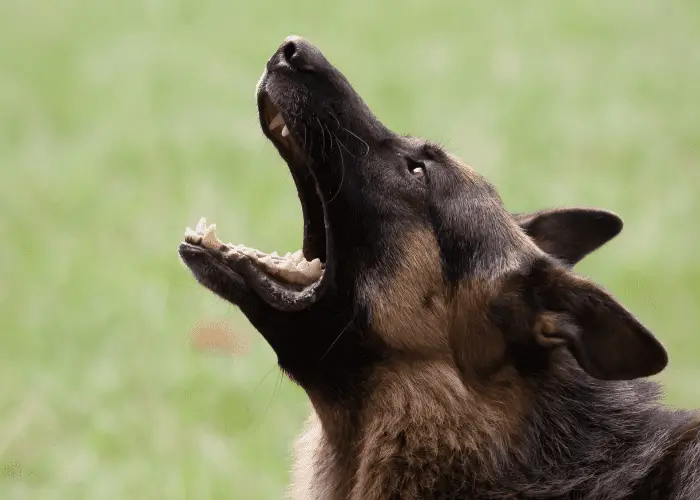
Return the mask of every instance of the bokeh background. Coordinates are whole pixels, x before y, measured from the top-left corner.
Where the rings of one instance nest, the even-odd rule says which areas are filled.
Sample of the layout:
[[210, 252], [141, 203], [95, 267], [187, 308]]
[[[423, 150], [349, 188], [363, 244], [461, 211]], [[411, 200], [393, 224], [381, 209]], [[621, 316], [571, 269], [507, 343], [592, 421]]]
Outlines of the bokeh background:
[[[319, 45], [391, 128], [440, 141], [495, 182], [510, 210], [531, 210], [560, 204], [611, 208], [625, 219], [624, 232], [577, 268], [608, 288], [656, 332], [670, 350], [670, 365], [662, 376], [669, 404], [686, 407], [700, 405], [700, 34], [700, 2], [655, 0], [499, 2], [360, 0], [356, 2], [180, 0], [0, 0], [0, 499], [281, 499], [288, 479], [290, 446], [308, 410], [303, 393], [278, 373], [273, 353], [237, 311], [196, 285], [178, 259], [176, 249], [185, 228], [203, 215], [216, 222], [223, 238], [268, 250], [295, 251], [301, 244], [301, 214], [290, 175], [258, 128], [253, 93], [265, 62], [287, 34], [303, 35]], [[192, 348], [189, 331], [201, 321], [225, 320], [248, 345], [247, 352], [233, 356]]]

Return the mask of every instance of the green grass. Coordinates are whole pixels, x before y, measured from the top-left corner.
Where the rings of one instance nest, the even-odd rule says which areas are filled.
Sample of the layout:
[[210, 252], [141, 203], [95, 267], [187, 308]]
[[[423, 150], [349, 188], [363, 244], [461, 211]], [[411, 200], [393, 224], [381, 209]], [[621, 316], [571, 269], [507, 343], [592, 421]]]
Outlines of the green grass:
[[[456, 152], [495, 183], [512, 211], [563, 204], [596, 205], [617, 211], [627, 223], [623, 234], [578, 267], [620, 297], [667, 344], [672, 362], [663, 376], [670, 404], [700, 406], [700, 231], [700, 3], [695, 1], [539, 2], [309, 2], [150, 1], [0, 0], [0, 313], [0, 499], [280, 499], [286, 486], [290, 446], [307, 411], [303, 393], [279, 375], [273, 354], [237, 311], [197, 286], [177, 258], [176, 248], [185, 228], [204, 215], [216, 222], [223, 237], [269, 250], [294, 250], [300, 246], [301, 216], [290, 175], [257, 128], [253, 91], [266, 59], [288, 33], [309, 37], [343, 70], [383, 121], [398, 131], [428, 136]], [[188, 330], [203, 318], [225, 318], [253, 339], [250, 353], [231, 359], [198, 352], [188, 345]]]

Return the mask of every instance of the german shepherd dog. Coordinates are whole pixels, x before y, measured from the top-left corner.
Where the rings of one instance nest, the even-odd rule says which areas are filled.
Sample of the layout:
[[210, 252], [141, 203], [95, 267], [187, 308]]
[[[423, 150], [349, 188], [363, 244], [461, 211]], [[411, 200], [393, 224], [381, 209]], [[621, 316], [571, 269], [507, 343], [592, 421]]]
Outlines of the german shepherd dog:
[[566, 499], [574, 500], [700, 499], [700, 455], [697, 414], [663, 407], [658, 386], [647, 378], [666, 368], [668, 355], [660, 342], [609, 292], [572, 271], [577, 262], [615, 236], [623, 228], [620, 218], [604, 209], [567, 208], [522, 214], [508, 212], [491, 183], [438, 144], [391, 131], [376, 118], [344, 76], [309, 41], [289, 36], [269, 60], [256, 89], [260, 126], [287, 164], [297, 187], [304, 219], [302, 250], [283, 256], [221, 241], [203, 219], [178, 247], [180, 257], [200, 284], [239, 308], [275, 351], [280, 368], [305, 391], [314, 410], [297, 444], [291, 496], [295, 500]]

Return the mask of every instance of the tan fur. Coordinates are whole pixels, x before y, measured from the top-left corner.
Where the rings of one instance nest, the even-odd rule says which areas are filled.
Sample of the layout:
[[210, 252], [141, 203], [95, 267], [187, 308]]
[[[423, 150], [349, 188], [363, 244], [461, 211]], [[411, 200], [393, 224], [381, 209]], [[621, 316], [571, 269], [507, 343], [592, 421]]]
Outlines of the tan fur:
[[[487, 465], [480, 471], [485, 477], [498, 467], [498, 458], [518, 430], [518, 421], [523, 409], [507, 405], [498, 397], [478, 393], [465, 386], [454, 366], [447, 362], [414, 362], [397, 362], [381, 371], [376, 382], [377, 389], [366, 409], [366, 426], [362, 436], [361, 457], [353, 491], [352, 500], [389, 498], [392, 493], [407, 499], [416, 497], [422, 482], [428, 484], [439, 476], [441, 470], [430, 470], [430, 464], [438, 462], [437, 455], [479, 457], [479, 461]], [[401, 478], [402, 484], [386, 483], [389, 478]], [[408, 472], [397, 475], [394, 471], [404, 469]], [[415, 472], [414, 477], [419, 479], [412, 479], [411, 470]]]
[[445, 355], [449, 346], [444, 333], [447, 327], [446, 300], [440, 267], [439, 251], [434, 234], [427, 229], [420, 229], [406, 234], [404, 249], [395, 256], [397, 270], [389, 276], [373, 276], [374, 283], [364, 283], [358, 288], [372, 292], [366, 300], [372, 304], [372, 322], [375, 329], [391, 347], [410, 350], [435, 351]]
[[[487, 304], [498, 292], [498, 286], [477, 280], [450, 293], [443, 282], [438, 251], [432, 234], [426, 230], [408, 234], [400, 266], [387, 280], [373, 283], [372, 306], [373, 329], [393, 348], [394, 360], [379, 367], [367, 388], [367, 399], [353, 429], [343, 428], [351, 419], [340, 409], [327, 406], [324, 400], [310, 396], [315, 408], [296, 444], [291, 495], [292, 500], [382, 500], [399, 493], [402, 499], [416, 498], [421, 487], [440, 476], [441, 470], [425, 470], [426, 464], [442, 464], [440, 460], [430, 460], [438, 455], [472, 457], [484, 478], [499, 467], [498, 459], [518, 433], [523, 416], [528, 410], [529, 392], [513, 367], [507, 364], [486, 379], [480, 377], [480, 368], [498, 361], [504, 356], [505, 344], [502, 334], [489, 323], [483, 312]], [[416, 474], [393, 474], [397, 469], [415, 470]], [[401, 484], [386, 482], [390, 478], [401, 478]]]
[[[360, 416], [356, 440], [340, 448], [347, 456], [340, 458], [351, 466], [334, 470], [343, 472], [332, 477], [330, 467], [324, 467], [332, 454], [332, 446], [325, 435], [340, 432], [329, 424], [325, 428], [315, 412], [307, 421], [305, 430], [296, 445], [291, 496], [293, 500], [331, 500], [348, 498], [352, 500], [382, 500], [399, 493], [402, 499], [414, 499], [423, 483], [436, 479], [442, 471], [426, 469], [429, 464], [441, 462], [430, 458], [439, 456], [471, 456], [480, 463], [480, 473], [486, 478], [499, 467], [499, 458], [517, 434], [522, 416], [527, 409], [527, 392], [519, 383], [479, 393], [465, 385], [458, 371], [449, 361], [401, 360], [384, 367], [378, 372], [372, 385], [375, 389]], [[401, 478], [401, 483], [386, 482], [391, 478]], [[406, 473], [394, 474], [397, 469], [405, 469]]]

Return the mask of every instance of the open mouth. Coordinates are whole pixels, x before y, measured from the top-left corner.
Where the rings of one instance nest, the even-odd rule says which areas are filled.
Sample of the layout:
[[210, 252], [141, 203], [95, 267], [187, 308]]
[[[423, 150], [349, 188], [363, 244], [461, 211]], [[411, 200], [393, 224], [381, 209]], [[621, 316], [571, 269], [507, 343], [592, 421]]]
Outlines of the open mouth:
[[258, 98], [259, 116], [264, 133], [276, 147], [288, 166], [296, 185], [303, 212], [304, 230], [301, 250], [280, 255], [276, 252], [267, 253], [241, 244], [224, 243], [217, 237], [215, 224], [208, 224], [203, 217], [194, 229], [186, 228], [185, 243], [214, 255], [218, 261], [245, 278], [248, 285], [269, 304], [281, 310], [299, 310], [307, 308], [319, 299], [321, 287], [328, 275], [326, 263], [330, 248], [327, 219], [319, 188], [310, 168], [311, 159], [302, 149], [306, 139], [302, 136], [301, 141], [294, 133], [294, 128], [287, 125], [280, 109], [274, 104], [266, 92], [261, 91]]
[[304, 223], [302, 250], [304, 256], [309, 262], [317, 258], [324, 264], [326, 261], [330, 244], [326, 228], [328, 224], [318, 184], [310, 168], [312, 160], [309, 151], [305, 151], [307, 144], [313, 142], [310, 131], [297, 119], [294, 124], [287, 123], [281, 110], [275, 105], [267, 92], [263, 90], [259, 94], [258, 103], [260, 123], [264, 133], [277, 149], [280, 155], [286, 162], [295, 183], [301, 205]]

